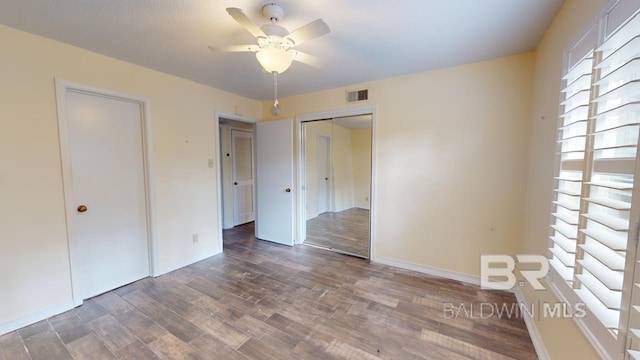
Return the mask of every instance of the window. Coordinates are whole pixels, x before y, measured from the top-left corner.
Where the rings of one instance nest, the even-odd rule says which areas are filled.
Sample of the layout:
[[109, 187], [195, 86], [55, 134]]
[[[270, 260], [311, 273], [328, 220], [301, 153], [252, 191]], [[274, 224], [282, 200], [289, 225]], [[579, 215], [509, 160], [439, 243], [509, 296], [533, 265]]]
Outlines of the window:
[[[559, 295], [571, 304], [584, 303], [588, 311], [585, 319], [575, 319], [603, 356], [619, 359], [627, 349], [630, 357], [640, 359], [640, 340], [640, 284], [634, 287], [634, 277], [640, 210], [640, 185], [635, 186], [634, 179], [640, 176], [640, 164], [637, 152], [640, 129], [640, 15], [637, 2], [621, 0], [614, 3], [595, 24], [567, 51], [558, 131], [557, 164], [550, 235], [549, 260], [552, 270], [549, 282]], [[640, 276], [635, 281], [640, 283]]]

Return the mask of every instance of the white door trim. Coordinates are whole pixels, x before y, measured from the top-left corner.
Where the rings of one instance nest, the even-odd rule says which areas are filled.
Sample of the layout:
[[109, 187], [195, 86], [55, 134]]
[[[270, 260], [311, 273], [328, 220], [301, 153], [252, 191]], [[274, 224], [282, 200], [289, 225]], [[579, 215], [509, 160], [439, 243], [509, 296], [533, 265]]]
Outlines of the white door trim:
[[[376, 262], [375, 251], [376, 239], [375, 235], [376, 213], [376, 184], [377, 180], [376, 173], [376, 157], [377, 121], [377, 106], [373, 105], [368, 105], [341, 109], [337, 109], [319, 112], [300, 114], [295, 117], [296, 121], [297, 135], [296, 143], [297, 149], [297, 184], [304, 184], [304, 134], [302, 122], [340, 117], [344, 117], [361, 115], [372, 114], [372, 134], [371, 151], [372, 155], [371, 174], [370, 218], [370, 240], [369, 259]], [[297, 195], [297, 237], [296, 243], [302, 243], [306, 236], [306, 207], [304, 203], [305, 199], [302, 186], [298, 186], [296, 191]]]
[[137, 96], [75, 83], [55, 78], [55, 84], [59, 134], [65, 208], [67, 231], [67, 244], [69, 253], [70, 277], [72, 289], [73, 306], [80, 306], [84, 300], [78, 297], [78, 290], [73, 281], [73, 269], [77, 267], [77, 260], [73, 256], [73, 244], [77, 243], [77, 229], [74, 193], [68, 127], [68, 120], [66, 94], [71, 91], [108, 98], [128, 101], [140, 104], [142, 113], [142, 137], [145, 184], [145, 193], [147, 213], [147, 228], [149, 252], [150, 276], [154, 276], [159, 273], [158, 266], [156, 215], [154, 172], [153, 170], [151, 118], [150, 114], [149, 101], [145, 98]]
[[[223, 213], [222, 200], [223, 196], [222, 179], [222, 166], [220, 152], [221, 148], [220, 118], [253, 124], [257, 123], [256, 119], [251, 118], [240, 115], [234, 115], [222, 112], [215, 111], [214, 120], [214, 128], [216, 132], [214, 139], [214, 143], [216, 158], [216, 182], [218, 201], [217, 200], [218, 216], [218, 249], [223, 250]], [[256, 160], [255, 145], [254, 148], [254, 175], [256, 170]], [[257, 233], [258, 222], [255, 220], [255, 230]], [[255, 189], [254, 192], [254, 210], [256, 205], [255, 198]], [[254, 183], [254, 190], [255, 188], [255, 181]]]

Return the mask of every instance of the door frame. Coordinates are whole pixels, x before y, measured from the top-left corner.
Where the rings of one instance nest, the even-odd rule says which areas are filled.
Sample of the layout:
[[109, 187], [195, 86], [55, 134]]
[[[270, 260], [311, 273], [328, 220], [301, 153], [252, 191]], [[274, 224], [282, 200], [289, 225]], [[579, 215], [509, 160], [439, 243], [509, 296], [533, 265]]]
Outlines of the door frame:
[[[370, 234], [369, 259], [375, 261], [376, 238], [375, 234], [376, 214], [376, 157], [377, 121], [377, 105], [366, 105], [361, 106], [296, 115], [295, 119], [297, 138], [295, 142], [296, 146], [297, 166], [297, 171], [296, 182], [301, 185], [305, 184], [304, 135], [303, 122], [341, 117], [364, 115], [372, 114], [371, 165], [370, 224]], [[297, 213], [296, 244], [301, 244], [306, 238], [306, 215], [305, 196], [306, 186], [297, 186]]]
[[[218, 220], [218, 249], [223, 252], [223, 230], [224, 226], [223, 219], [223, 210], [222, 201], [223, 197], [221, 152], [221, 143], [220, 118], [241, 122], [252, 124], [254, 125], [258, 122], [256, 119], [244, 116], [215, 111], [214, 116], [214, 127], [215, 131], [214, 140], [214, 146], [216, 157], [216, 182], [218, 201], [217, 200]], [[255, 125], [254, 127], [254, 175], [256, 170], [255, 131]], [[256, 209], [255, 192], [256, 183], [254, 178], [254, 210]], [[256, 216], [255, 227], [255, 232], [257, 232], [258, 224]]]
[[139, 104], [141, 110], [142, 144], [143, 166], [146, 208], [147, 238], [149, 262], [149, 273], [152, 277], [159, 273], [158, 265], [156, 208], [155, 197], [155, 181], [154, 177], [152, 137], [149, 101], [143, 97], [71, 82], [55, 78], [55, 84], [59, 138], [61, 159], [67, 234], [67, 243], [69, 256], [70, 276], [72, 288], [72, 300], [75, 307], [83, 304], [83, 299], [79, 298], [77, 286], [74, 282], [74, 268], [78, 269], [77, 260], [74, 256], [77, 240], [77, 224], [75, 214], [75, 199], [72, 176], [71, 155], [68, 130], [69, 126], [67, 108], [67, 92], [73, 92]]

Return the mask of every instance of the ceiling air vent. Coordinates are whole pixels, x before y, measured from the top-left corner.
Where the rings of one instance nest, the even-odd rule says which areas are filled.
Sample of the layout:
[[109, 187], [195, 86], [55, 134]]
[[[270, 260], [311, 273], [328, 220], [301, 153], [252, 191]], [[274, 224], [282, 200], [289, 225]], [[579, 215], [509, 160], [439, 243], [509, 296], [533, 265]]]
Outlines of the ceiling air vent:
[[352, 103], [357, 102], [364, 101], [368, 100], [368, 89], [362, 89], [358, 90], [348, 90], [346, 93], [346, 97], [347, 103]]

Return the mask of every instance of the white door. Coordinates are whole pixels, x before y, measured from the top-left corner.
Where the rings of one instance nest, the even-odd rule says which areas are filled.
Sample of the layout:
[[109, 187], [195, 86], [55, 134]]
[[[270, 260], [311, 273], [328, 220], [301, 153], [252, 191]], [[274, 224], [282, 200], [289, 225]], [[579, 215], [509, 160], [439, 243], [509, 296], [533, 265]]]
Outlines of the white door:
[[66, 204], [74, 217], [75, 237], [71, 237], [70, 252], [72, 259], [72, 278], [74, 290], [74, 301], [91, 297], [143, 278], [150, 275], [149, 256], [142, 134], [142, 115], [141, 104], [124, 100], [71, 91], [66, 91], [66, 98], [69, 152], [71, 162], [73, 198], [76, 204]]
[[234, 226], [240, 225], [249, 222], [254, 221], [254, 201], [253, 197], [254, 191], [254, 170], [253, 155], [254, 151], [253, 144], [253, 133], [251, 132], [231, 129], [232, 170], [233, 192], [233, 198]]
[[293, 246], [294, 236], [294, 210], [293, 167], [293, 124], [292, 120], [256, 122], [256, 128], [257, 194], [256, 236], [260, 239]]
[[317, 136], [317, 175], [318, 197], [317, 202], [318, 214], [326, 213], [329, 209], [329, 199], [330, 189], [329, 187], [330, 183], [329, 179], [330, 175], [330, 162], [329, 158], [330, 154], [330, 139], [325, 136]]

